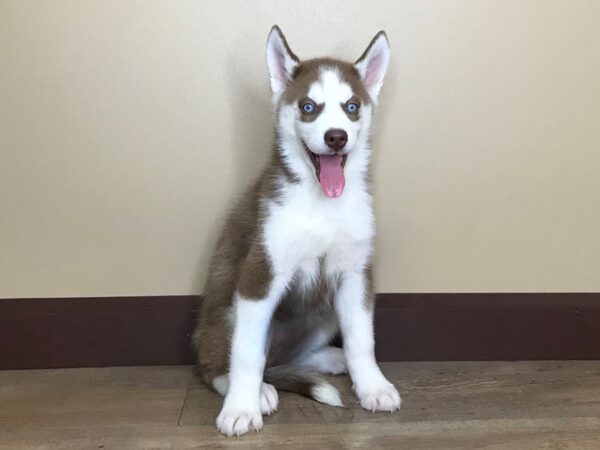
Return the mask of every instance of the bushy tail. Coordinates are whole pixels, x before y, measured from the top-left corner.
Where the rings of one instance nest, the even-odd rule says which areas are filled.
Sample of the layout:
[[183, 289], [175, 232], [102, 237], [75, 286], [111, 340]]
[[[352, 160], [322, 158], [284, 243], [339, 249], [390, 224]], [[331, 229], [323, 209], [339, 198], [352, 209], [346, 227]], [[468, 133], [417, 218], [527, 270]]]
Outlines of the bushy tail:
[[338, 389], [322, 378], [318, 372], [305, 367], [291, 364], [286, 365], [274, 366], [266, 369], [265, 374], [265, 382], [272, 384], [278, 390], [297, 393], [301, 395], [332, 406], [343, 406]]

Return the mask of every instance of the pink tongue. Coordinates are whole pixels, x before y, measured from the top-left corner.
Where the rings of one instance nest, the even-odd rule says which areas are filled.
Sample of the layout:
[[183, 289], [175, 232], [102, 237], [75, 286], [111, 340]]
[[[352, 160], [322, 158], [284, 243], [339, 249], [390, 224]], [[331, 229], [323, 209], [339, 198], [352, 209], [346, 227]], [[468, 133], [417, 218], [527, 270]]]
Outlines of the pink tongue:
[[319, 155], [320, 169], [320, 173], [319, 180], [323, 190], [326, 195], [331, 198], [337, 198], [342, 194], [345, 184], [345, 180], [342, 165], [342, 155]]

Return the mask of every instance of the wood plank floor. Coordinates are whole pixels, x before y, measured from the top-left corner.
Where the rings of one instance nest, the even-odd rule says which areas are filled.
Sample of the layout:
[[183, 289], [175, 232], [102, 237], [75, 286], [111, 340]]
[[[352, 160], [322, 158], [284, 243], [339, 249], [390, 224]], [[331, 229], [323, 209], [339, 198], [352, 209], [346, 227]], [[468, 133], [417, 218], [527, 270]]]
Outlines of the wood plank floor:
[[129, 449], [254, 448], [336, 449], [340, 448], [449, 449], [600, 449], [600, 361], [558, 362], [474, 362], [388, 363], [382, 365], [384, 371], [399, 388], [403, 398], [402, 411], [393, 414], [385, 413], [372, 414], [359, 408], [351, 395], [349, 382], [345, 376], [331, 379], [343, 392], [346, 408], [332, 408], [292, 394], [280, 393], [280, 410], [266, 419], [263, 431], [238, 438], [226, 438], [217, 433], [213, 424], [221, 403], [220, 398], [200, 385], [191, 367], [136, 367], [18, 371], [0, 371], [0, 450], [34, 449]]

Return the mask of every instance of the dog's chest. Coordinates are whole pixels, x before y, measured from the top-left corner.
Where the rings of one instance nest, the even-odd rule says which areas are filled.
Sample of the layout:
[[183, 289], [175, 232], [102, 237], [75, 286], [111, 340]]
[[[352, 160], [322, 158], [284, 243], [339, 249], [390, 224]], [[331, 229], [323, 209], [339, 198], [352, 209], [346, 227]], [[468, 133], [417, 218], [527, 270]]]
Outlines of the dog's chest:
[[320, 192], [299, 190], [288, 193], [283, 202], [270, 204], [264, 227], [264, 236], [266, 247], [276, 271], [304, 274], [308, 279], [317, 277], [321, 270], [333, 275], [365, 264], [370, 255], [374, 228], [371, 202], [368, 193], [362, 191], [346, 192], [341, 198], [335, 199], [325, 198]]

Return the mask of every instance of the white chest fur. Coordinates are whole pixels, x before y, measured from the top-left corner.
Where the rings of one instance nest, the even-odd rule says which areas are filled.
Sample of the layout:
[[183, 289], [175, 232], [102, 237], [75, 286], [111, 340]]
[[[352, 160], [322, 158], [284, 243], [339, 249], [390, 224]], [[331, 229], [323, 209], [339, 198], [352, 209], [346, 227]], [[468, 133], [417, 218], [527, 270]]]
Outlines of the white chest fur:
[[374, 233], [374, 223], [370, 196], [362, 184], [355, 186], [348, 186], [342, 196], [336, 199], [327, 198], [316, 184], [299, 183], [285, 187], [283, 196], [278, 202], [269, 201], [263, 235], [265, 246], [273, 264], [274, 272], [287, 278], [296, 273], [301, 272], [311, 278], [317, 275], [320, 259], [324, 264], [325, 273], [332, 275], [355, 270], [362, 271], [369, 261]]

